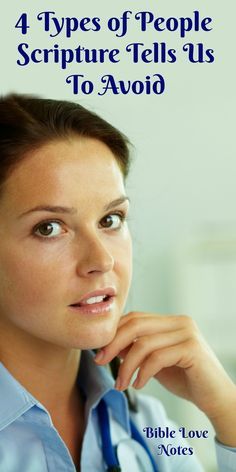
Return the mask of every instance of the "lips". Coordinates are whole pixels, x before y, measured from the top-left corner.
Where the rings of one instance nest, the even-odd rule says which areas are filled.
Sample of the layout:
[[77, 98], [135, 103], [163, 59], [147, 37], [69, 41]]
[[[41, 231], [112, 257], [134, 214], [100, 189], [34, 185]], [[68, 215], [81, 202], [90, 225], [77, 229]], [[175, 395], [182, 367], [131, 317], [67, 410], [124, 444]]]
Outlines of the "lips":
[[116, 293], [115, 289], [111, 287], [106, 287], [108, 288], [101, 289], [88, 293], [79, 300], [74, 303], [71, 304], [70, 307], [75, 308], [84, 308], [89, 310], [93, 310], [95, 308], [102, 308], [107, 309], [111, 304], [112, 301], [113, 303], [113, 298], [115, 297]]

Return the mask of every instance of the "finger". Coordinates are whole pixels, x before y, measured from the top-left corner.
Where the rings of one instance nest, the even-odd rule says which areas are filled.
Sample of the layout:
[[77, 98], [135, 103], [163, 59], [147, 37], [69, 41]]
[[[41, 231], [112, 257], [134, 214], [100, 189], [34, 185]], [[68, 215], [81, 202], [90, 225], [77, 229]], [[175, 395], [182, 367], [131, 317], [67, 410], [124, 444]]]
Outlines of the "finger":
[[154, 351], [150, 356], [146, 358], [142, 365], [141, 365], [136, 379], [132, 385], [136, 388], [142, 388], [146, 384], [149, 379], [157, 374], [163, 369], [174, 366], [179, 367], [185, 369], [189, 367], [189, 363], [186, 358], [189, 358], [189, 339], [180, 345], [174, 346], [160, 350]]
[[118, 326], [120, 327], [125, 323], [131, 319], [143, 317], [146, 318], [162, 316], [163, 315], [153, 314], [155, 313], [138, 312], [134, 311], [126, 314], [123, 314], [120, 319], [119, 322]]
[[183, 321], [190, 318], [184, 315], [166, 315], [154, 313], [138, 312], [134, 311], [136, 312], [130, 312], [126, 314], [122, 315], [122, 317], [120, 318], [118, 326], [119, 328], [129, 321], [133, 319], [147, 318], [156, 320], [158, 319], [160, 323], [162, 323], [166, 325], [168, 330], [168, 325], [171, 329], [175, 327], [178, 328], [179, 325], [183, 323]]
[[101, 349], [95, 358], [95, 361], [102, 364], [108, 363], [112, 358], [116, 356], [124, 349], [128, 346], [133, 344], [134, 341], [141, 336], [151, 335], [156, 332], [157, 333], [170, 332], [182, 328], [182, 324], [176, 322], [177, 317], [167, 317], [155, 315], [150, 316], [143, 316], [143, 313], [140, 313], [139, 316], [130, 317], [122, 326], [118, 328], [117, 332], [113, 340], [106, 346]]
[[137, 339], [140, 334], [145, 335], [153, 333], [153, 325], [156, 322], [150, 317], [139, 317], [137, 318], [131, 319], [117, 330], [117, 332], [113, 340], [109, 344], [102, 348], [96, 356], [94, 361], [104, 364], [110, 361], [114, 357], [118, 355], [128, 347]]
[[189, 338], [189, 333], [185, 330], [179, 330], [173, 332], [161, 334], [162, 335], [157, 334], [146, 336], [142, 336], [136, 340], [130, 348], [124, 357], [124, 359], [120, 366], [118, 374], [120, 386], [124, 389], [127, 388], [135, 371], [144, 363], [145, 359], [149, 357], [154, 351], [177, 345], [182, 343]]
[[131, 344], [125, 348], [120, 351], [118, 355], [118, 356], [122, 361], [126, 356], [127, 354], [131, 347], [132, 347], [133, 343]]

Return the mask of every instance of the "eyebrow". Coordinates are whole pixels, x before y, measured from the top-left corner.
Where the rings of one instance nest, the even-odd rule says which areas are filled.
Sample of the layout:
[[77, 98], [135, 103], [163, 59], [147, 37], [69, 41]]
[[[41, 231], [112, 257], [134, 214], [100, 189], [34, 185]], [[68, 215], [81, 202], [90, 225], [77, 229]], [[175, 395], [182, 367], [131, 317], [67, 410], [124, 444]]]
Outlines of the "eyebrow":
[[[39, 205], [22, 213], [19, 217], [20, 218], [29, 214], [33, 212], [37, 212], [46, 211], [52, 213], [57, 213], [68, 214], [72, 215], [77, 213], [77, 209], [74, 207], [59, 206], [47, 205]], [[126, 201], [130, 201], [129, 197], [124, 195], [124, 197], [122, 194], [122, 196], [112, 201], [107, 205], [104, 207], [104, 211], [107, 211], [117, 206], [122, 204]]]

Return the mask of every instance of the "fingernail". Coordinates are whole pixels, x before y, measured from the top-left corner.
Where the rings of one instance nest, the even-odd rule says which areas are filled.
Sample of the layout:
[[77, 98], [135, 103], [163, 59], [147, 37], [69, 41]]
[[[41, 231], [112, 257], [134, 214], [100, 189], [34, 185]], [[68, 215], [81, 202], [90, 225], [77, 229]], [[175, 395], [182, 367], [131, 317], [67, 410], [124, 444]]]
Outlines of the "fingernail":
[[136, 378], [132, 385], [132, 387], [137, 388], [140, 386], [138, 385], [139, 383], [139, 379], [137, 378]]
[[121, 388], [121, 381], [119, 377], [117, 377], [115, 384], [115, 388], [118, 390], [122, 389]]
[[104, 356], [104, 351], [102, 348], [96, 355], [94, 358], [95, 362], [100, 362]]

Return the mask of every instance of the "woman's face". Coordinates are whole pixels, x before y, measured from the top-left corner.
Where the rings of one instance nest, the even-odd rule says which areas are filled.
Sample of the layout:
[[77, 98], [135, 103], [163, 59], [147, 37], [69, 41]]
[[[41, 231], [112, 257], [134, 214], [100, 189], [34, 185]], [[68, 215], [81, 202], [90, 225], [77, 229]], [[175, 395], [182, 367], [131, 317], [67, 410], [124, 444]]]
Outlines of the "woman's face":
[[131, 241], [126, 219], [128, 208], [121, 171], [112, 153], [104, 143], [94, 139], [75, 137], [67, 140], [52, 142], [33, 152], [20, 162], [5, 182], [2, 196], [0, 200], [0, 281], [0, 322], [6, 333], [14, 334], [16, 341], [20, 337], [34, 343], [38, 340], [62, 347], [83, 349], [100, 347], [108, 343], [114, 336], [126, 300], [131, 278]]

